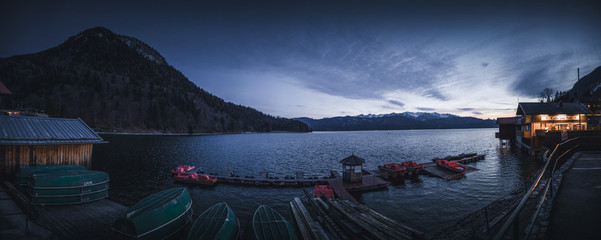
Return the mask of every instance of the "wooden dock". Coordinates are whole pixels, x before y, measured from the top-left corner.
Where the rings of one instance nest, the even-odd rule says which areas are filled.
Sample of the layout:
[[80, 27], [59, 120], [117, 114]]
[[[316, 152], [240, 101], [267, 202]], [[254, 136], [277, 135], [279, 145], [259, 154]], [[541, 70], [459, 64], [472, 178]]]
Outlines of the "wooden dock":
[[251, 186], [270, 187], [308, 187], [323, 184], [327, 184], [329, 178], [332, 178], [332, 176], [319, 178], [305, 178], [303, 172], [297, 172], [295, 177], [284, 178], [272, 177], [268, 177], [268, 173], [263, 173], [258, 176], [245, 176], [243, 177], [233, 174], [233, 171], [229, 171], [231, 172], [221, 175], [211, 174], [206, 174], [212, 177], [217, 177], [217, 183]]
[[300, 233], [303, 239], [312, 240], [333, 239], [331, 240], [346, 239], [425, 239], [424, 233], [404, 225], [393, 220], [364, 206], [351, 203], [340, 199], [334, 200], [323, 198], [313, 198], [310, 193], [305, 190], [307, 197], [307, 201], [303, 202], [299, 198], [295, 198], [290, 204], [292, 213]]
[[423, 164], [422, 173], [425, 174], [436, 177], [442, 178], [446, 180], [452, 180], [461, 178], [465, 176], [465, 173], [473, 172], [478, 170], [477, 168], [466, 166], [465, 165], [466, 169], [464, 172], [458, 173], [447, 170], [437, 166], [436, 163], [431, 162], [433, 163], [425, 163]]
[[[369, 174], [362, 175], [362, 183], [348, 184], [350, 183], [344, 183], [342, 177], [332, 178], [327, 180], [328, 184], [331, 186], [337, 197], [343, 200], [348, 200], [358, 205], [358, 201], [349, 193], [352, 192], [357, 192], [368, 191], [386, 188], [390, 183], [381, 179], [373, 172], [369, 172]], [[331, 174], [335, 176], [339, 176], [336, 171], [336, 174]]]
[[[52, 232], [52, 235], [58, 239], [113, 239], [115, 236], [111, 228], [114, 221], [120, 214], [127, 210], [127, 207], [107, 199], [104, 199], [87, 203], [70, 205], [56, 206], [30, 205], [28, 210], [36, 224]], [[17, 201], [26, 201], [26, 198], [13, 187], [8, 188], [15, 192], [11, 194], [22, 195], [14, 199]], [[21, 202], [17, 204], [23, 206], [27, 206], [26, 202]], [[12, 183], [4, 183], [8, 185], [12, 185]]]

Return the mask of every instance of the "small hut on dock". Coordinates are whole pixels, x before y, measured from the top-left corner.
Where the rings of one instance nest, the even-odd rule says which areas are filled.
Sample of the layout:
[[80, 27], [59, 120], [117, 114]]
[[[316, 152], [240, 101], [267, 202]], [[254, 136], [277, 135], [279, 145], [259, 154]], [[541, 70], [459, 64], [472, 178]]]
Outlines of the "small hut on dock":
[[67, 164], [84, 166], [88, 168], [91, 167], [92, 149], [93, 144], [101, 143], [105, 142], [102, 138], [80, 119], [71, 119], [49, 118], [34, 117], [0, 116], [0, 172], [3, 179], [12, 177], [20, 166], [50, 165]]
[[365, 164], [365, 159], [358, 157], [353, 154], [353, 155], [350, 156], [340, 161], [341, 164], [342, 162], [343, 174], [343, 182], [346, 183], [361, 183], [363, 182], [362, 177], [362, 166], [364, 162]]

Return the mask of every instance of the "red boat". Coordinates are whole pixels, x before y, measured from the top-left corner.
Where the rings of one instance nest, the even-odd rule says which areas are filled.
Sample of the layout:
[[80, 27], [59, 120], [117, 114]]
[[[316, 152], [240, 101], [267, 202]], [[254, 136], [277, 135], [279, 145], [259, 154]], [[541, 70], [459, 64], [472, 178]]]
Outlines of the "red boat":
[[381, 172], [386, 173], [400, 173], [405, 171], [408, 169], [404, 166], [402, 166], [399, 164], [393, 163], [389, 163], [391, 164], [384, 164], [384, 166], [378, 166], [378, 168]]
[[461, 165], [454, 161], [442, 160], [437, 160], [436, 162], [437, 166], [441, 167], [454, 172], [460, 173], [465, 171], [466, 169], [466, 167]]
[[321, 197], [323, 193], [327, 198], [334, 199], [334, 193], [330, 185], [315, 185], [313, 192], [313, 197], [316, 198]]
[[423, 166], [423, 164], [418, 164], [412, 161], [408, 161], [401, 163], [401, 165], [402, 167], [406, 167], [407, 170], [412, 171], [418, 170], [422, 168]]
[[174, 180], [181, 182], [197, 184], [206, 185], [212, 185], [216, 183], [218, 179], [217, 177], [212, 177], [208, 175], [204, 174], [199, 175], [196, 173], [178, 173], [178, 174], [174, 176]]
[[195, 168], [195, 166], [187, 165], [178, 165], [176, 168], [171, 170], [171, 174], [176, 174], [185, 173], [190, 171]]

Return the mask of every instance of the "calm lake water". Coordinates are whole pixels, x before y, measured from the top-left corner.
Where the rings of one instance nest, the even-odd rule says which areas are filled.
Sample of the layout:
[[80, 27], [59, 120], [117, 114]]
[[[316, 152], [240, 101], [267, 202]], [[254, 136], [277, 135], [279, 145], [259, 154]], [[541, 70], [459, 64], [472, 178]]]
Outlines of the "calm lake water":
[[[386, 163], [407, 161], [428, 162], [433, 158], [470, 152], [486, 154], [485, 160], [467, 165], [480, 169], [459, 180], [448, 181], [434, 177], [420, 176], [417, 181], [406, 180], [391, 186], [386, 190], [363, 193], [359, 197], [363, 204], [393, 219], [425, 232], [431, 236], [472, 212], [481, 208], [524, 184], [525, 178], [533, 174], [538, 164], [527, 156], [507, 148], [501, 148], [493, 133], [498, 129], [456, 129], [452, 130], [414, 130], [335, 132], [245, 134], [198, 136], [152, 136], [106, 135], [101, 136], [111, 143], [95, 145], [92, 169], [105, 171], [110, 174], [110, 198], [128, 207], [150, 194], [166, 189], [185, 185], [174, 183], [168, 171], [180, 164], [199, 166], [212, 173], [224, 173], [235, 169], [237, 176], [256, 175], [267, 170], [271, 176], [293, 176], [296, 171], [304, 171], [306, 176], [328, 176], [331, 169], [341, 170], [340, 160], [352, 154], [367, 159], [364, 168], [371, 169]], [[196, 216], [214, 204], [224, 201], [233, 209], [244, 227], [259, 204], [267, 204], [292, 221], [288, 203], [295, 197], [303, 197], [302, 188], [266, 188], [237, 186], [221, 184], [211, 188], [189, 187]]]

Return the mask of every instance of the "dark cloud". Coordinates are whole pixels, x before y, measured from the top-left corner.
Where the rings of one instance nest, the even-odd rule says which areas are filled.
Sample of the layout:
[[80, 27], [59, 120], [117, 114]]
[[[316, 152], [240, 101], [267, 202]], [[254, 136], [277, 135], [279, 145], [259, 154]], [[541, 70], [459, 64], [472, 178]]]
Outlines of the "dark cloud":
[[532, 58], [520, 59], [516, 59], [524, 56], [516, 55], [512, 62], [509, 63], [509, 70], [517, 75], [511, 86], [513, 91], [520, 95], [524, 95], [532, 97], [536, 97], [545, 88], [551, 88], [556, 90], [561, 87], [564, 86], [567, 81], [570, 81], [570, 72], [573, 72], [576, 67], [571, 64], [564, 64], [567, 62], [571, 62], [574, 57], [574, 53], [571, 50], [558, 53], [544, 55]]
[[472, 111], [476, 109], [473, 108], [458, 108], [459, 111]]
[[433, 108], [421, 107], [416, 108], [421, 111], [433, 111], [436, 109]]
[[484, 68], [485, 68], [490, 64], [486, 62], [482, 63], [481, 62], [481, 66]]
[[473, 111], [472, 114], [477, 115], [482, 115], [482, 113], [477, 111]]
[[406, 106], [405, 105], [404, 103], [394, 100], [389, 100], [388, 102], [391, 104], [396, 105], [402, 107]]

